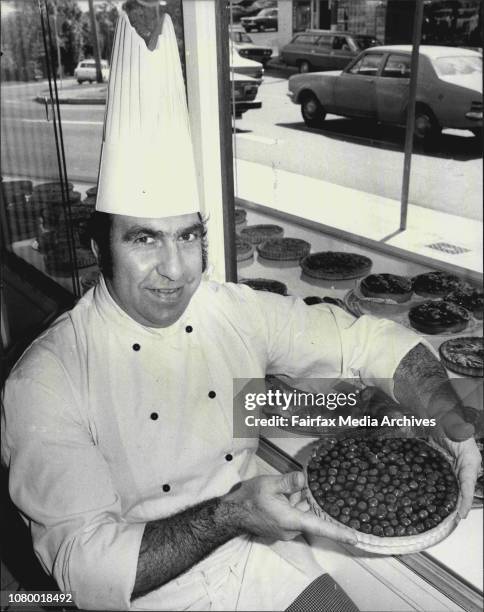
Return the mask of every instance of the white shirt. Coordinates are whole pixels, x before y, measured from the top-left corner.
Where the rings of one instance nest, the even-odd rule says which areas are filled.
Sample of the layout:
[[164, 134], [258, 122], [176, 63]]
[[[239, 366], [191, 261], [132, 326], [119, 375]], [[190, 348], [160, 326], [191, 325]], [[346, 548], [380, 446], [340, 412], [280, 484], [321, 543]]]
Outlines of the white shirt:
[[62, 590], [74, 592], [78, 607], [101, 609], [129, 609], [145, 522], [165, 517], [209, 498], [225, 494], [236, 482], [256, 475], [254, 456], [258, 440], [232, 437], [232, 383], [234, 378], [263, 378], [266, 373], [283, 373], [294, 378], [359, 377], [366, 382], [379, 378], [384, 390], [392, 395], [392, 376], [403, 356], [421, 340], [415, 333], [394, 323], [366, 316], [355, 319], [337, 307], [325, 305], [306, 306], [302, 300], [256, 291], [241, 285], [203, 282], [180, 320], [168, 328], [147, 328], [135, 322], [113, 301], [103, 280], [29, 347], [10, 375], [5, 388], [2, 458], [10, 468], [10, 491], [13, 500], [31, 527], [35, 550]]

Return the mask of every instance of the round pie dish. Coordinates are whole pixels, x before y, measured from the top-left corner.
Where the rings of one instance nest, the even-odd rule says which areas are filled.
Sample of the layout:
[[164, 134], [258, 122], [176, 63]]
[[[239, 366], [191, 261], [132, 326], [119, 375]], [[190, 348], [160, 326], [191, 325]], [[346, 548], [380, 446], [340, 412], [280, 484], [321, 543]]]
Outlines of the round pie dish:
[[237, 262], [247, 261], [253, 258], [254, 251], [254, 247], [248, 242], [242, 239], [238, 236], [236, 236], [235, 245], [236, 243], [236, 256]]
[[366, 275], [370, 272], [372, 265], [372, 261], [368, 257], [354, 253], [326, 251], [327, 252], [319, 252], [306, 256], [300, 263], [302, 270], [307, 276], [318, 279], [331, 280], [347, 280], [359, 278]]
[[411, 297], [413, 293], [412, 282], [409, 278], [402, 276], [386, 273], [380, 273], [378, 274], [372, 274], [364, 278], [360, 283], [359, 288], [363, 296], [369, 298], [373, 298], [385, 300], [391, 300], [398, 303], [402, 303], [408, 301]]
[[432, 335], [444, 333], [457, 333], [463, 331], [467, 326], [470, 320], [470, 315], [467, 310], [462, 307], [446, 301], [428, 301], [411, 308], [408, 314], [409, 321], [414, 328], [423, 333]]
[[419, 296], [431, 298], [441, 298], [448, 294], [449, 292], [466, 287], [466, 284], [462, 281], [457, 276], [438, 271], [433, 271], [418, 275], [412, 278], [413, 291]]
[[484, 341], [483, 337], [460, 337], [447, 340], [439, 346], [439, 355], [444, 366], [450, 370], [459, 374], [467, 376], [480, 377], [484, 376]]
[[311, 509], [320, 518], [350, 528], [357, 537], [356, 547], [366, 551], [385, 555], [414, 553], [425, 549], [441, 541], [453, 531], [457, 524], [457, 508], [460, 497], [458, 482], [449, 459], [435, 443], [416, 438], [398, 438], [366, 436], [359, 439], [351, 434], [324, 439], [313, 446], [312, 455], [305, 467], [307, 485], [306, 494]]
[[267, 240], [278, 237], [282, 237], [284, 232], [283, 228], [277, 225], [271, 224], [260, 224], [258, 225], [253, 225], [243, 228], [240, 233], [241, 237], [252, 244], [255, 245], [259, 244]]
[[311, 247], [310, 243], [304, 240], [295, 238], [283, 238], [274, 238], [266, 241], [257, 246], [257, 250], [260, 256], [266, 259], [278, 261], [293, 261], [297, 262], [304, 257], [309, 254]]

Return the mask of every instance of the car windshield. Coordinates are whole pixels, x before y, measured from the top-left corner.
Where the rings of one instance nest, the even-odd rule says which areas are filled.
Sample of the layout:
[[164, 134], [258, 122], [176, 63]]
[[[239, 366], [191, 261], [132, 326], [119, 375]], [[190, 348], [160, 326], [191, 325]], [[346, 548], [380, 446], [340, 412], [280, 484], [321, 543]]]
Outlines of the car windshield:
[[358, 49], [363, 50], [370, 47], [375, 46], [377, 46], [381, 44], [376, 38], [369, 36], [356, 36], [355, 41], [358, 47]]
[[432, 62], [436, 71], [439, 76], [447, 76], [462, 75], [482, 72], [482, 61], [480, 57], [476, 56], [455, 56], [451, 57], [442, 57], [434, 59]]

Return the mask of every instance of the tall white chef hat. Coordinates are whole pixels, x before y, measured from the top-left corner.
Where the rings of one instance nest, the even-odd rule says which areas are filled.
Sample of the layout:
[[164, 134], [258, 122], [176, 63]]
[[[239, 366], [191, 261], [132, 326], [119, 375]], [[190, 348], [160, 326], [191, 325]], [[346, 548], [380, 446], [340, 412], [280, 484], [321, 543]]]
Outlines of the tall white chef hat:
[[193, 213], [200, 211], [196, 174], [183, 78], [176, 37], [170, 16], [166, 13], [155, 49], [151, 52], [129, 21], [127, 14], [122, 10], [118, 21], [113, 50], [98, 183], [96, 210], [104, 212], [141, 217], [156, 218]]

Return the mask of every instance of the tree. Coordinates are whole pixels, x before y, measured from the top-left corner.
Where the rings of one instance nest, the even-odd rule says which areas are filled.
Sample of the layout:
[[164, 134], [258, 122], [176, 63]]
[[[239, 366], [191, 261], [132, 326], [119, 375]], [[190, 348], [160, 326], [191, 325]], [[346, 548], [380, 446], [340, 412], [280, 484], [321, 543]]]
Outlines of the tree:
[[41, 29], [40, 15], [38, 9], [34, 3], [27, 3], [22, 7], [22, 11], [16, 10], [1, 12], [2, 43], [1, 74], [1, 80], [33, 80], [39, 73], [44, 72], [45, 55]]

